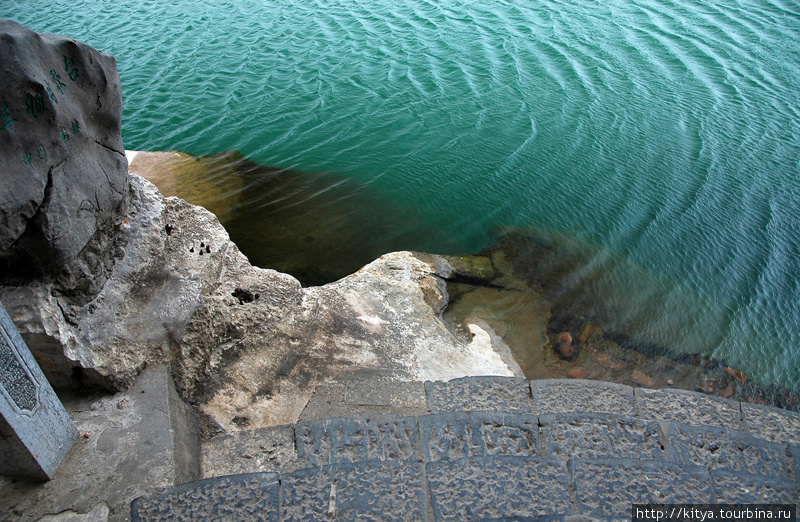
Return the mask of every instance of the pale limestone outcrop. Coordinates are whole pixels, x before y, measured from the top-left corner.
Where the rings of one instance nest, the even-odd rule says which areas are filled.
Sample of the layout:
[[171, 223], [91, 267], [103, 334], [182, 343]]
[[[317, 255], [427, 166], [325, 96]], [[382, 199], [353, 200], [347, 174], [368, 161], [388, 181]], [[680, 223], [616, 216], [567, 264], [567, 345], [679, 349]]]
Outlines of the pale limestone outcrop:
[[52, 296], [52, 283], [42, 281], [0, 288], [0, 297], [33, 350], [51, 361], [44, 368], [56, 385], [67, 386], [77, 376], [112, 389], [126, 388], [146, 365], [169, 360], [179, 390], [227, 428], [266, 426], [296, 420], [317, 383], [353, 379], [409, 380], [444, 380], [467, 375], [521, 375], [512, 359], [498, 356], [498, 338], [492, 343], [488, 325], [479, 325], [474, 340], [461, 338], [447, 329], [439, 316], [447, 301], [444, 279], [453, 270], [443, 257], [407, 252], [388, 253], [346, 278], [324, 286], [304, 288], [290, 275], [251, 266], [212, 213], [174, 197], [164, 198], [151, 183], [131, 174], [131, 209], [119, 229], [126, 247], [101, 291], [83, 306], [73, 306], [66, 315], [62, 298]]

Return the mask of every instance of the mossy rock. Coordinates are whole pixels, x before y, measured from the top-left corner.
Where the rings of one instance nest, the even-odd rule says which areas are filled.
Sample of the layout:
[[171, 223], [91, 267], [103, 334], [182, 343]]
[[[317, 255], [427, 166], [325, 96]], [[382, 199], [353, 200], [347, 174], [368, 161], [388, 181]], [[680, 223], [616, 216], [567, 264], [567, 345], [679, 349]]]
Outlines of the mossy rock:
[[472, 255], [464, 256], [443, 256], [449, 263], [453, 271], [449, 279], [461, 281], [469, 281], [486, 283], [492, 281], [497, 275], [491, 260], [489, 257]]

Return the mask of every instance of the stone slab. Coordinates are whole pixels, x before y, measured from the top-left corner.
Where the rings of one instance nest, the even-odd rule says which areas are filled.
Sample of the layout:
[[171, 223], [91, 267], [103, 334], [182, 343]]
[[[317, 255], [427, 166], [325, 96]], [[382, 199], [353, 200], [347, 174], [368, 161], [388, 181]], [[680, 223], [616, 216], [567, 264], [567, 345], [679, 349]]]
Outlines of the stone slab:
[[675, 389], [649, 390], [638, 388], [635, 392], [636, 408], [639, 417], [664, 421], [676, 421], [695, 426], [711, 426], [742, 431], [740, 408], [739, 402], [706, 395], [701, 393]]
[[344, 464], [299, 470], [282, 476], [281, 513], [283, 521], [336, 519], [340, 520], [387, 521], [421, 520], [425, 518], [427, 501], [423, 464], [412, 462], [369, 462]]
[[635, 416], [633, 388], [625, 385], [605, 382], [586, 380], [575, 380], [550, 379], [531, 381], [531, 389], [537, 414], [582, 412], [583, 413], [605, 413], [631, 416]]
[[[138, 497], [155, 493], [166, 487], [199, 478], [199, 451], [195, 419], [175, 391], [169, 371], [163, 367], [153, 367], [144, 372], [127, 392], [97, 397], [63, 396], [64, 403], [81, 435], [51, 480], [43, 484], [18, 480], [14, 482], [0, 480], [0, 513], [8, 513], [13, 520], [32, 521], [46, 515], [70, 510], [78, 513], [88, 513], [104, 503], [108, 508], [110, 522], [130, 520], [130, 502]], [[190, 426], [192, 431], [182, 431]]]
[[599, 414], [568, 413], [543, 415], [539, 417], [546, 458], [565, 460], [572, 458], [630, 458], [652, 460], [662, 460], [662, 447], [660, 426], [657, 422], [617, 415]]
[[68, 453], [78, 434], [70, 418], [4, 308], [0, 302], [0, 474], [27, 477], [40, 480], [49, 480]]
[[567, 463], [530, 457], [479, 457], [470, 459], [427, 463], [426, 470], [435, 520], [476, 520], [533, 517], [557, 514], [572, 514], [572, 506]]
[[457, 411], [497, 411], [511, 413], [530, 414], [534, 412], [530, 396], [530, 390], [528, 381], [519, 378], [501, 377], [466, 377], [447, 381], [429, 381], [425, 383], [431, 413], [443, 413]]
[[749, 473], [786, 479], [790, 479], [790, 470], [786, 454], [786, 446], [761, 440], [744, 433], [717, 428], [690, 426], [672, 421], [667, 429], [665, 459], [680, 464], [704, 466], [710, 470], [719, 469]]
[[232, 433], [215, 437], [203, 443], [201, 451], [202, 476], [205, 478], [229, 475], [262, 472], [280, 472], [288, 464], [296, 459], [294, 440], [294, 427], [290, 425], [280, 426]]
[[299, 418], [299, 421], [360, 414], [370, 414], [389, 413], [401, 415], [423, 415], [429, 412], [424, 382], [391, 382], [370, 380], [362, 382], [352, 382], [325, 384], [318, 386]]
[[710, 476], [706, 469], [698, 466], [683, 466], [668, 462], [643, 461], [631, 459], [574, 459], [569, 461], [570, 471], [573, 479], [580, 514], [594, 516], [630, 516], [631, 505], [635, 503], [672, 504], [710, 503], [712, 498], [712, 488]]
[[511, 414], [488, 412], [456, 412], [419, 417], [419, 429], [426, 461], [433, 462], [471, 457], [500, 455], [533, 457], [538, 456], [539, 432], [537, 417], [533, 415]]
[[800, 503], [800, 483], [793, 481], [765, 477], [757, 475], [727, 471], [716, 470], [711, 472], [715, 502], [722, 503], [796, 504]]
[[741, 404], [743, 421], [746, 429], [749, 433], [756, 437], [774, 442], [791, 444], [800, 446], [800, 413], [772, 407], [743, 402]]
[[279, 478], [277, 473], [256, 473], [212, 478], [183, 484], [169, 488], [156, 495], [137, 498], [131, 505], [131, 522], [140, 522], [170, 520], [192, 522], [199, 520], [260, 520], [274, 522], [279, 522]]
[[352, 462], [381, 461], [412, 461], [421, 462], [423, 458], [416, 421], [416, 417], [409, 417], [388, 414], [384, 415], [362, 415], [345, 418], [324, 419], [299, 423], [295, 427], [295, 438], [297, 459], [291, 466], [297, 469]]

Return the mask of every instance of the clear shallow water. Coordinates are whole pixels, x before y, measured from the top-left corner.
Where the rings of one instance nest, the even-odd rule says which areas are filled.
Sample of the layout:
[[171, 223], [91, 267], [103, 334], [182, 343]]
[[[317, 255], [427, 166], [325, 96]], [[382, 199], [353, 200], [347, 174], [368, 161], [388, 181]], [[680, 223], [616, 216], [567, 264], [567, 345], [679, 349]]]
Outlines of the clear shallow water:
[[[0, 0], [0, 14], [37, 30], [74, 36], [116, 56], [126, 100], [122, 134], [127, 148], [211, 154], [234, 148], [260, 164], [311, 171], [332, 171], [364, 183], [446, 234], [439, 251], [470, 253], [490, 244], [494, 226], [535, 226], [555, 233], [579, 260], [564, 277], [565, 288], [586, 288], [586, 280], [630, 330], [679, 352], [706, 352], [762, 380], [800, 389], [800, 6], [792, 1], [722, 0], [710, 4], [675, 0], [429, 2], [421, 0], [271, 2], [265, 0], [197, 1], [37, 2]], [[432, 249], [421, 240], [407, 247]]]

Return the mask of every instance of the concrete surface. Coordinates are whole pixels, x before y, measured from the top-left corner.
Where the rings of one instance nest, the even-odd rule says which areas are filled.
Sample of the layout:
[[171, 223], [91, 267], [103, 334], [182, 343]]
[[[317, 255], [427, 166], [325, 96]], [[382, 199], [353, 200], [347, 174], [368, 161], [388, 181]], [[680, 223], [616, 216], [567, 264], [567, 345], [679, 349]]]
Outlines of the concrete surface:
[[0, 520], [31, 521], [47, 516], [59, 515], [61, 519], [47, 518], [43, 520], [102, 520], [121, 521], [130, 519], [130, 501], [140, 496], [158, 491], [166, 487], [199, 478], [199, 446], [196, 420], [192, 418], [193, 413], [178, 397], [168, 371], [162, 367], [147, 370], [127, 392], [104, 396], [88, 397], [63, 397], [64, 404], [79, 432], [79, 439], [50, 481], [42, 483], [0, 477]]

